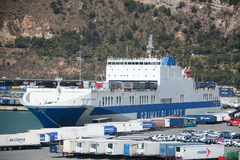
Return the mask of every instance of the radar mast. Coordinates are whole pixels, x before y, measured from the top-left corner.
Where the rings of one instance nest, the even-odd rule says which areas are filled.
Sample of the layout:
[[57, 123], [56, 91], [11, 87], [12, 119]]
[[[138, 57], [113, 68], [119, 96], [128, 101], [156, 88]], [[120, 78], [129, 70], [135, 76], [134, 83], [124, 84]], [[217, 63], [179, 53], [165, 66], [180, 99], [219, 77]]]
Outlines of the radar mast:
[[151, 33], [148, 39], [147, 52], [150, 59], [151, 57], [151, 56], [153, 48], [153, 41], [152, 37], [153, 37]]

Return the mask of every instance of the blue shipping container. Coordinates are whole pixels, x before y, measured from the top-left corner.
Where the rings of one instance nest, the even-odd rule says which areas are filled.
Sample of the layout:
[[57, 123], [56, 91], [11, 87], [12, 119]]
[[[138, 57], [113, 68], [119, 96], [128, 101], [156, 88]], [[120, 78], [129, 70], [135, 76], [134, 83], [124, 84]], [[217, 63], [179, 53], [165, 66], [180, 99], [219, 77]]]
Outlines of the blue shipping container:
[[146, 82], [145, 85], [145, 89], [157, 89], [157, 84], [156, 83], [152, 83]]
[[210, 88], [216, 88], [216, 83], [212, 82], [207, 82], [207, 87]]
[[151, 121], [147, 121], [143, 122], [143, 127], [144, 129], [148, 129], [155, 128], [155, 123]]
[[0, 105], [6, 105], [10, 104], [10, 100], [8, 99], [0, 99]]
[[206, 123], [211, 122], [209, 123], [214, 122], [215, 122], [215, 118], [214, 115], [187, 115], [187, 117], [192, 117], [196, 118], [197, 122], [197, 123], [206, 122]]
[[177, 118], [173, 117], [175, 118], [169, 118], [170, 122], [170, 127], [184, 127], [185, 126], [184, 119], [185, 118]]
[[206, 82], [196, 82], [196, 88], [204, 88], [208, 86], [208, 83]]
[[12, 88], [10, 86], [0, 86], [0, 91], [8, 91]]
[[114, 126], [104, 126], [104, 132], [105, 134], [116, 133], [117, 132], [117, 128]]
[[240, 93], [234, 93], [235, 98], [236, 97], [240, 97]]
[[232, 97], [233, 95], [233, 88], [219, 88], [219, 96], [222, 97]]

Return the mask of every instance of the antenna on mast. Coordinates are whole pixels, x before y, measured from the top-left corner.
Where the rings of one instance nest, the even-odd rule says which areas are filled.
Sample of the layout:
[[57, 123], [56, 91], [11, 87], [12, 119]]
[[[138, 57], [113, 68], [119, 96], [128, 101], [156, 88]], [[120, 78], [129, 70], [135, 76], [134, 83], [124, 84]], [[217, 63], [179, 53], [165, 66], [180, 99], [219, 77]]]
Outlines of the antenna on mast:
[[148, 39], [147, 52], [150, 59], [151, 57], [151, 56], [153, 48], [153, 41], [152, 37], [153, 37], [151, 33]]
[[77, 54], [79, 54], [79, 57], [77, 57], [77, 60], [79, 60], [79, 70], [80, 68], [79, 73], [79, 83], [81, 83], [81, 53], [82, 55], [81, 51], [77, 51]]

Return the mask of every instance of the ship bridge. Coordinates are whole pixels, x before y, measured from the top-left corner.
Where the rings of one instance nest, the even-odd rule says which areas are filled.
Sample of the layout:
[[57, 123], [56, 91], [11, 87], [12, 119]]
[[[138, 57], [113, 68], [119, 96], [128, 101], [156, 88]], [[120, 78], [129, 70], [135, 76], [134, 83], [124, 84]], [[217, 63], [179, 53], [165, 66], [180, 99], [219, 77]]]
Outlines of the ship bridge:
[[183, 77], [180, 67], [176, 67], [176, 58], [174, 57], [165, 57], [161, 58], [151, 58], [129, 59], [116, 59], [110, 58], [107, 60], [106, 75], [106, 80], [107, 82], [112, 81], [157, 81], [159, 85], [160, 83], [160, 79], [178, 79]]

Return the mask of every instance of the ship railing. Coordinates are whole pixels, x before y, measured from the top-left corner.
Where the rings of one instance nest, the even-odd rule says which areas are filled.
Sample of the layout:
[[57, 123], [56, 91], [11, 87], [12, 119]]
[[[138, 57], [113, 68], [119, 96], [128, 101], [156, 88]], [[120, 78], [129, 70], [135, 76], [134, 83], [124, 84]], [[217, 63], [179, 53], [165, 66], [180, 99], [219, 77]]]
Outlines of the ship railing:
[[161, 58], [130, 58], [132, 59], [124, 58], [107, 58], [107, 60], [161, 60]]

